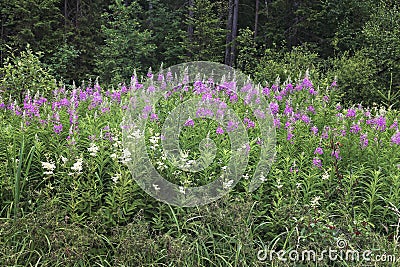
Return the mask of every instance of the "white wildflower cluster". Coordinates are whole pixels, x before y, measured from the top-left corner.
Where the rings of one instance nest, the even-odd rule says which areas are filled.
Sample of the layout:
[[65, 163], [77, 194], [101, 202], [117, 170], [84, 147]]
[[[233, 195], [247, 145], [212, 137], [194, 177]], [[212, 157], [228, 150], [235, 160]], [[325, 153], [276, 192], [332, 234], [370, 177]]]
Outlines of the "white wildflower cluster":
[[183, 186], [179, 186], [179, 190], [181, 194], [186, 194], [185, 187]]
[[151, 136], [149, 140], [152, 145], [151, 144], [150, 149], [154, 150], [155, 151], [159, 146], [159, 141], [161, 138], [159, 133], [157, 133], [153, 136]]
[[311, 204], [309, 205], [313, 208], [315, 208], [319, 206], [320, 205], [319, 200], [320, 200], [320, 196], [316, 196], [312, 201], [311, 199]]
[[231, 186], [232, 188], [232, 186], [234, 182], [234, 180], [230, 180], [226, 182], [223, 182], [223, 189], [229, 189]]
[[127, 164], [132, 160], [131, 157], [131, 153], [126, 147], [123, 151], [122, 155], [120, 159], [123, 164]]
[[45, 171], [42, 173], [45, 175], [50, 175], [54, 174], [53, 171], [54, 171], [56, 167], [54, 163], [48, 162], [42, 162], [41, 161], [42, 167]]
[[88, 147], [88, 151], [89, 151], [91, 156], [95, 157], [97, 154], [99, 150], [99, 148], [96, 144], [92, 142], [90, 145], [89, 149]]
[[72, 171], [74, 171], [74, 173], [70, 173], [70, 175], [73, 174], [81, 174], [83, 169], [82, 165], [83, 163], [83, 158], [78, 158], [71, 168]]
[[122, 173], [118, 173], [113, 176], [111, 178], [114, 183], [117, 183], [120, 179], [122, 175], [120, 174]]
[[154, 190], [158, 192], [161, 188], [156, 184], [152, 184], [152, 185], [154, 189]]
[[265, 177], [263, 172], [261, 172], [261, 174], [259, 178], [261, 182], [265, 182], [266, 181], [266, 177]]
[[190, 160], [189, 157], [189, 151], [187, 150], [183, 151], [180, 151], [180, 159], [184, 169], [188, 169], [193, 166], [196, 162], [195, 160]]
[[282, 185], [280, 178], [278, 178], [277, 181], [276, 187], [279, 189], [283, 187], [283, 183]]

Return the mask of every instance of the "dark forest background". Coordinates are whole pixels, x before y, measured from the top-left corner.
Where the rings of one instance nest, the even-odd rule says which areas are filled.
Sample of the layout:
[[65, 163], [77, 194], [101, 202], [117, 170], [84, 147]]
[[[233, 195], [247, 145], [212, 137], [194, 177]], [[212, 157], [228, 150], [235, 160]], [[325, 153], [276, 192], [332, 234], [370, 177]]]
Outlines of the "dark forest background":
[[400, 14], [398, 1], [394, 0], [227, 0], [137, 0], [8, 0], [0, 2], [1, 26], [0, 79], [3, 88], [17, 86], [12, 80], [19, 75], [28, 75], [19, 66], [24, 65], [31, 73], [39, 70], [44, 75], [67, 85], [99, 77], [99, 82], [108, 85], [128, 81], [134, 70], [143, 75], [150, 68], [166, 67], [186, 61], [203, 60], [219, 62], [238, 68], [252, 76], [256, 81], [274, 83], [279, 74], [280, 81], [303, 74], [308, 70], [313, 79], [337, 80], [343, 92], [343, 100], [348, 103], [362, 102], [368, 105], [378, 103], [396, 107], [400, 82]]

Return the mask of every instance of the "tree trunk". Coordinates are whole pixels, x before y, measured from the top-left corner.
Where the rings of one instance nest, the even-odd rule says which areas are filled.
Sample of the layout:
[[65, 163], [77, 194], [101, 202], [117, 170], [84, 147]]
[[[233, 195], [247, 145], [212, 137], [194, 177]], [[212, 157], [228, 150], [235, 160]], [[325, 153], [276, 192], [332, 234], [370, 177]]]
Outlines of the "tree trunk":
[[235, 61], [236, 55], [236, 41], [238, 28], [238, 14], [239, 0], [234, 0], [233, 20], [232, 25], [232, 42], [231, 51], [230, 56], [231, 54], [230, 61], [230, 66], [233, 66]]
[[227, 28], [226, 45], [225, 52], [225, 56], [224, 63], [229, 66], [231, 66], [230, 61], [231, 46], [232, 38], [232, 32], [233, 6], [233, 0], [229, 0], [228, 5], [228, 13]]
[[[189, 21], [190, 19], [188, 26], [188, 35], [189, 43], [190, 43], [189, 47], [191, 47], [193, 42], [194, 29], [192, 20], [194, 15], [193, 12], [194, 0], [190, 0], [188, 1], [189, 17]], [[190, 59], [192, 57], [192, 53], [189, 50], [187, 54]]]
[[257, 36], [258, 31], [258, 27], [259, 11], [259, 0], [256, 0], [255, 18], [254, 34], [254, 40]]

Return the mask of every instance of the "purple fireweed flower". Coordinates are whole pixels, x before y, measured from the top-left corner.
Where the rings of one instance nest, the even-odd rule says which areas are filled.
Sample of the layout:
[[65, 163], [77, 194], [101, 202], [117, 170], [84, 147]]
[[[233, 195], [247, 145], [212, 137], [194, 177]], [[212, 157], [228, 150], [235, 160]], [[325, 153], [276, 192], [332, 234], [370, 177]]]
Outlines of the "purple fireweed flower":
[[255, 127], [255, 123], [253, 121], [246, 117], [245, 119], [244, 117], [244, 124], [245, 124], [247, 128], [253, 128]]
[[329, 138], [328, 131], [324, 130], [322, 134], [321, 133], [321, 138], [324, 139], [328, 139]]
[[396, 134], [395, 134], [391, 137], [391, 141], [393, 144], [400, 145], [400, 132], [396, 132]]
[[142, 111], [143, 113], [147, 113], [151, 112], [152, 108], [150, 105], [146, 105], [143, 109]]
[[119, 103], [121, 102], [121, 93], [120, 91], [116, 91], [111, 94], [111, 99], [116, 102]]
[[289, 128], [287, 134], [287, 140], [290, 141], [293, 139], [294, 135], [292, 132], [292, 128]]
[[234, 121], [228, 121], [227, 126], [226, 128], [227, 132], [231, 132], [238, 128], [239, 123]]
[[53, 129], [56, 134], [60, 134], [61, 133], [63, 129], [63, 125], [60, 123], [58, 124], [54, 124]]
[[323, 101], [327, 103], [328, 103], [330, 99], [329, 100], [329, 96], [325, 95], [323, 97]]
[[381, 116], [379, 118], [375, 119], [375, 121], [376, 129], [380, 131], [385, 131], [386, 129], [386, 121], [385, 117]]
[[287, 129], [290, 127], [291, 127], [291, 121], [288, 120], [285, 124], [284, 128]]
[[263, 89], [262, 93], [266, 96], [269, 97], [270, 93], [270, 89], [267, 87], [263, 88]]
[[128, 88], [124, 85], [122, 85], [121, 90], [122, 95], [123, 94], [128, 92]]
[[307, 115], [303, 114], [301, 117], [301, 119], [304, 123], [309, 124], [311, 120], [310, 119]]
[[307, 110], [312, 113], [315, 114], [315, 108], [311, 105], [309, 106], [308, 106]]
[[336, 110], [340, 111], [342, 108], [340, 104], [337, 104], [336, 109]]
[[335, 157], [337, 160], [341, 160], [343, 158], [339, 155], [340, 153], [340, 149], [334, 149], [336, 150], [332, 151], [331, 156]]
[[354, 134], [357, 134], [360, 130], [361, 132], [361, 128], [359, 124], [353, 124], [350, 128], [350, 132]]
[[111, 111], [110, 110], [110, 108], [108, 107], [103, 107], [102, 109], [101, 107], [101, 112], [104, 113]]
[[316, 135], [317, 135], [318, 131], [318, 128], [316, 126], [312, 126], [314, 127], [310, 127], [312, 128], [310, 129], [313, 134]]
[[361, 146], [362, 148], [366, 148], [368, 145], [368, 141], [367, 134], [361, 134], [360, 136], [360, 140]]
[[396, 119], [391, 126], [390, 125], [389, 129], [394, 129], [398, 130], [399, 129], [398, 126], [398, 122]]
[[309, 90], [309, 93], [312, 95], [316, 95], [319, 93], [316, 91], [315, 90], [312, 86]]
[[190, 127], [194, 126], [194, 121], [190, 118], [185, 122], [184, 126], [190, 126]]
[[323, 153], [323, 149], [321, 147], [317, 147], [314, 152], [314, 154], [317, 154], [322, 155]]
[[337, 86], [337, 82], [335, 81], [334, 80], [330, 86], [331, 87], [336, 87]]
[[212, 100], [212, 94], [208, 92], [207, 92], [203, 94], [202, 97], [202, 101], [208, 101]]
[[147, 93], [152, 93], [156, 91], [156, 88], [152, 85], [150, 85], [147, 90]]
[[341, 132], [341, 136], [344, 136], [342, 137], [346, 136], [347, 133], [345, 129], [342, 129]]
[[2, 101], [0, 104], [0, 109], [5, 109], [5, 105]]
[[224, 102], [220, 102], [219, 107], [220, 109], [224, 109], [227, 108], [227, 104]]
[[245, 149], [247, 155], [250, 151], [251, 149], [251, 146], [247, 143], [245, 145]]
[[348, 109], [346, 116], [347, 117], [355, 117], [356, 115], [356, 110], [352, 109]]
[[236, 103], [238, 100], [238, 96], [236, 94], [232, 94], [232, 96], [231, 94], [229, 98], [231, 103]]
[[153, 112], [150, 116], [150, 120], [153, 121], [157, 121], [158, 119], [158, 115], [154, 113]]
[[216, 133], [220, 135], [220, 134], [224, 134], [224, 131], [222, 127], [218, 127], [216, 130]]
[[257, 118], [261, 119], [265, 119], [265, 114], [262, 110], [258, 109], [257, 108], [254, 112], [254, 116]]
[[213, 117], [214, 114], [213, 113], [210, 109], [203, 108], [199, 108], [196, 113], [196, 117]]
[[216, 112], [216, 117], [219, 118], [223, 118], [225, 112], [223, 111], [225, 110], [218, 109]]
[[271, 111], [273, 115], [277, 114], [279, 111], [279, 104], [275, 103], [276, 102], [271, 102], [269, 106]]
[[293, 109], [287, 102], [284, 112], [284, 114], [288, 116], [291, 115], [292, 115], [293, 111]]
[[275, 118], [274, 117], [273, 122], [274, 127], [279, 129], [281, 127], [281, 123], [279, 118]]
[[279, 91], [279, 86], [275, 84], [274, 83], [271, 87], [272, 91], [276, 93], [277, 92]]
[[285, 91], [289, 93], [292, 93], [294, 89], [293, 85], [290, 83], [286, 85]]
[[322, 167], [322, 163], [321, 159], [317, 158], [313, 158], [313, 164], [316, 168], [317, 167], [321, 169]]
[[302, 82], [301, 85], [305, 88], [312, 88], [313, 86], [312, 82], [306, 77], [305, 77]]
[[275, 98], [277, 101], [282, 101], [283, 98], [282, 95], [276, 95]]

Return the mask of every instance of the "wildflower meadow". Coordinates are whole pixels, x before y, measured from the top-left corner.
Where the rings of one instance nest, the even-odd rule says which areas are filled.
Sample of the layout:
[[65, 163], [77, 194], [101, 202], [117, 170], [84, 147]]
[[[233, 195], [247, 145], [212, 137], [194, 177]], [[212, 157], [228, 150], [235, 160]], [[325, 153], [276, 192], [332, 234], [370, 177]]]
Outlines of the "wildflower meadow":
[[[373, 251], [375, 255], [393, 255], [391, 259], [374, 266], [397, 266], [395, 257], [399, 258], [400, 204], [400, 146], [399, 111], [391, 108], [357, 105], [348, 106], [340, 102], [341, 87], [335, 80], [314, 82], [307, 72], [296, 79], [269, 84], [233, 83], [228, 78], [217, 80], [199, 75], [191, 82], [184, 82], [167, 70], [150, 71], [145, 76], [133, 75], [130, 83], [104, 88], [98, 81], [68, 88], [62, 86], [47, 94], [26, 91], [21, 101], [3, 91], [0, 100], [0, 261], [2, 266], [285, 266], [310, 266], [317, 263], [302, 260], [292, 255], [286, 262], [278, 257], [260, 257], [260, 251], [321, 251], [330, 248], [360, 250], [359, 260], [346, 261], [343, 256], [335, 259], [324, 257], [318, 263], [322, 266], [368, 266], [375, 258], [361, 258], [361, 251]], [[190, 189], [217, 182], [226, 193], [214, 198], [208, 194], [195, 196], [208, 204], [202, 205], [188, 197]], [[176, 192], [168, 191], [165, 199], [164, 185], [147, 179], [154, 171], [176, 186]], [[171, 199], [173, 194], [180, 196], [182, 205], [171, 205], [160, 200]], [[167, 153], [166, 135], [172, 138], [176, 154]], [[183, 112], [175, 110], [187, 100], [197, 100]], [[126, 120], [128, 114], [134, 114], [140, 121]], [[255, 190], [249, 189], [254, 179], [258, 181]], [[239, 179], [226, 179], [228, 171]], [[246, 160], [242, 168], [233, 168]], [[131, 140], [145, 140], [140, 145]], [[148, 163], [140, 156], [145, 154]]]

